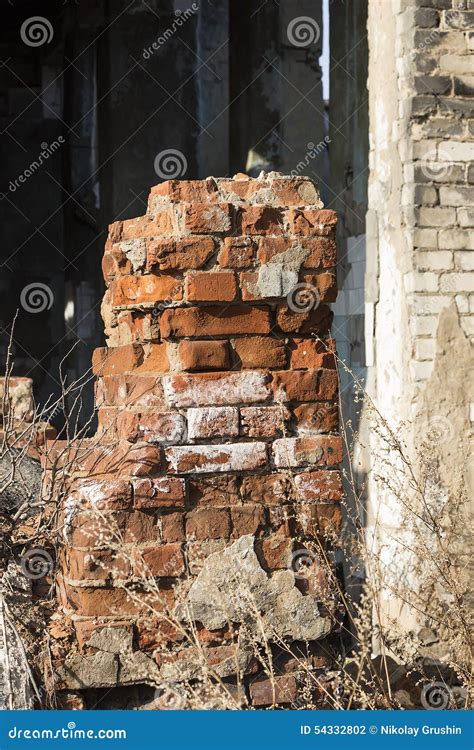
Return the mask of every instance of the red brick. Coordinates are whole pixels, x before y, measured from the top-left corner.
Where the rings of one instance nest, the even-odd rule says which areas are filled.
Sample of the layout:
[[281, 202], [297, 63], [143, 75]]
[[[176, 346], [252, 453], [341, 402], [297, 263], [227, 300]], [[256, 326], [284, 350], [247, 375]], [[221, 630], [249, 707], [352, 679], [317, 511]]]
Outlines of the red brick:
[[277, 401], [327, 401], [333, 399], [337, 396], [338, 388], [338, 378], [336, 370], [322, 369], [320, 370], [312, 370], [278, 371], [273, 373], [272, 387]]
[[265, 706], [290, 704], [296, 701], [298, 697], [298, 686], [294, 675], [285, 675], [283, 676], [274, 676], [270, 679], [256, 681], [250, 682], [250, 694], [252, 706]]
[[142, 476], [160, 468], [161, 464], [161, 456], [160, 449], [149, 444], [132, 444], [122, 440], [115, 445], [106, 445], [92, 444], [88, 446], [83, 442], [76, 452], [71, 470], [78, 474], [83, 474], [87, 476], [97, 476], [107, 474], [112, 474], [116, 476]]
[[287, 206], [296, 205], [313, 205], [320, 203], [319, 191], [310, 178], [303, 176], [295, 177], [282, 176], [271, 179], [270, 184], [270, 188], [275, 197], [275, 205]]
[[218, 262], [221, 267], [226, 268], [246, 268], [252, 266], [254, 259], [255, 247], [251, 238], [243, 237], [226, 237], [224, 240], [224, 245], [218, 256]]
[[160, 530], [157, 524], [157, 519], [155, 515], [137, 510], [124, 514], [123, 522], [123, 540], [125, 544], [139, 542], [159, 541], [160, 537]]
[[302, 283], [306, 284], [309, 288], [317, 290], [320, 302], [335, 302], [337, 297], [337, 281], [335, 273], [323, 272], [316, 274], [303, 274]]
[[209, 237], [204, 236], [202, 237], [191, 237], [180, 239], [159, 240], [149, 241], [147, 244], [147, 269], [150, 271], [156, 270], [191, 269], [198, 269], [203, 267], [206, 262], [215, 251], [215, 243], [213, 239]]
[[164, 396], [161, 381], [155, 377], [140, 375], [132, 375], [128, 374], [115, 377], [105, 377], [100, 380], [100, 392], [96, 396], [97, 405], [114, 406], [122, 407], [127, 406], [132, 406], [138, 408], [159, 408], [164, 406]]
[[205, 408], [191, 408], [187, 410], [188, 430], [188, 436], [190, 440], [203, 438], [234, 437], [238, 436], [239, 432], [239, 417], [237, 408], [233, 407], [207, 407]]
[[117, 418], [118, 412], [117, 408], [107, 407], [97, 409], [98, 427], [98, 432], [101, 436], [101, 440], [108, 441], [114, 441], [118, 439], [117, 432]]
[[129, 592], [124, 587], [114, 588], [85, 588], [66, 586], [65, 593], [67, 604], [73, 607], [78, 615], [86, 617], [126, 616], [141, 613], [149, 613], [151, 608], [157, 611], [166, 611], [174, 605], [174, 594], [171, 588], [160, 587], [159, 592], [154, 593]]
[[169, 472], [183, 474], [205, 473], [255, 470], [267, 464], [266, 444], [259, 442], [246, 443], [185, 446], [174, 446], [166, 449], [166, 458], [168, 462]]
[[232, 205], [229, 203], [221, 203], [212, 205], [195, 203], [185, 208], [184, 217], [184, 225], [186, 230], [191, 233], [204, 234], [210, 233], [215, 234], [229, 232], [232, 228]]
[[67, 552], [65, 565], [63, 568], [66, 578], [74, 581], [97, 580], [104, 581], [127, 577], [130, 573], [130, 564], [125, 554], [121, 552], [113, 553], [109, 550], [82, 551], [70, 549]]
[[178, 355], [181, 369], [190, 371], [197, 370], [225, 370], [230, 368], [229, 345], [228, 341], [224, 340], [206, 341], [193, 341], [185, 340], [178, 343]]
[[114, 306], [137, 305], [153, 306], [163, 301], [178, 301], [183, 298], [182, 281], [174, 276], [165, 274], [157, 276], [157, 275], [148, 274], [143, 276], [123, 276], [111, 284], [112, 303]]
[[279, 209], [267, 206], [250, 206], [252, 207], [242, 208], [240, 213], [242, 234], [258, 235], [263, 234], [280, 234], [284, 231], [283, 214]]
[[81, 547], [89, 549], [98, 549], [116, 545], [118, 534], [126, 544], [137, 541], [141, 542], [154, 541], [160, 539], [160, 531], [156, 521], [156, 516], [138, 511], [116, 511], [112, 513], [103, 513], [99, 514], [94, 510], [76, 513], [69, 524], [66, 517], [65, 534], [70, 545], [74, 547]]
[[180, 642], [186, 638], [186, 634], [181, 627], [173, 625], [167, 618], [152, 617], [145, 617], [137, 618], [135, 623], [138, 639], [138, 646], [140, 650], [149, 651], [160, 650], [172, 643]]
[[191, 505], [223, 507], [241, 502], [240, 501], [239, 489], [236, 477], [230, 476], [228, 477], [217, 477], [194, 479], [189, 479], [189, 500]]
[[113, 223], [108, 226], [108, 239], [112, 242], [116, 242], [120, 241], [122, 235], [123, 221], [118, 221]]
[[184, 517], [184, 513], [169, 513], [161, 515], [160, 520], [163, 542], [172, 542], [183, 541], [185, 540]]
[[320, 534], [330, 536], [339, 536], [341, 528], [341, 508], [340, 504], [334, 503], [324, 503], [326, 504], [306, 505], [302, 505], [300, 510], [297, 514], [297, 528], [298, 532], [305, 536], [315, 536]]
[[278, 236], [280, 237], [262, 237], [258, 239], [258, 244], [257, 259], [260, 264], [265, 264], [272, 260], [277, 255], [288, 252], [289, 249], [298, 244], [294, 240], [290, 240], [286, 237]]
[[[95, 509], [92, 511], [79, 511], [67, 516], [63, 514], [64, 516], [61, 520], [64, 525], [63, 529], [64, 536], [70, 546], [76, 548], [84, 548], [91, 549], [109, 547], [113, 544], [117, 531], [122, 531], [123, 529], [125, 511], [116, 511], [112, 514], [99, 512]], [[74, 498], [70, 495], [68, 498], [68, 504]]]
[[295, 340], [293, 349], [291, 355], [291, 369], [318, 369], [323, 368], [332, 369], [336, 368], [335, 347], [334, 339], [328, 339], [324, 341], [312, 338], [312, 339]]
[[293, 488], [289, 476], [285, 473], [277, 473], [268, 475], [248, 476], [243, 478], [241, 491], [243, 500], [252, 503], [260, 503], [266, 505], [284, 505], [292, 502], [294, 494]]
[[253, 403], [267, 400], [270, 394], [270, 390], [267, 384], [267, 375], [261, 371], [250, 371], [248, 372], [232, 372], [191, 374], [185, 373], [166, 376], [163, 381], [164, 391], [170, 405], [175, 407], [232, 405], [242, 403]]
[[295, 312], [286, 305], [279, 306], [277, 310], [277, 324], [283, 332], [292, 333], [327, 335], [331, 326], [333, 315], [332, 311], [325, 304], [320, 304], [317, 308], [304, 312]]
[[141, 548], [137, 548], [133, 550], [133, 570], [135, 575], [146, 577], [150, 575], [154, 577], [173, 577], [180, 576], [185, 570], [184, 556], [180, 544], [175, 543], [165, 545]]
[[174, 507], [184, 507], [185, 501], [185, 485], [184, 480], [173, 477], [152, 478], [146, 478], [134, 481], [134, 507], [141, 509], [148, 509]]
[[249, 534], [256, 534], [262, 530], [265, 526], [265, 511], [262, 505], [244, 505], [246, 506], [234, 507], [231, 508], [232, 529], [232, 537], [237, 538]]
[[278, 531], [261, 540], [256, 547], [256, 551], [262, 565], [267, 571], [271, 571], [288, 568], [291, 562], [291, 556], [293, 541], [289, 538], [288, 531], [285, 527], [281, 527]]
[[125, 411], [120, 413], [118, 420], [118, 430], [121, 437], [128, 440], [144, 440], [151, 443], [161, 444], [182, 442], [185, 438], [186, 428], [184, 417], [180, 414], [176, 412], [152, 413], [147, 413], [129, 412]]
[[190, 272], [186, 278], [186, 297], [188, 301], [195, 301], [202, 302], [217, 301], [230, 302], [236, 299], [237, 291], [237, 286], [235, 274], [230, 272]]
[[309, 252], [303, 263], [303, 268], [330, 268], [335, 266], [337, 262], [337, 246], [335, 240], [326, 237], [324, 238], [308, 238], [304, 240], [304, 246]]
[[174, 233], [174, 218], [173, 209], [165, 208], [152, 217], [148, 215], [123, 221], [120, 240], [127, 240], [160, 236], [166, 236]]
[[285, 367], [287, 354], [284, 341], [274, 338], [260, 336], [235, 339], [233, 343], [236, 353], [240, 360], [241, 367], [245, 369], [262, 368], [270, 368]]
[[250, 437], [276, 437], [283, 432], [286, 420], [290, 419], [290, 414], [286, 407], [277, 406], [261, 407], [244, 407], [240, 409], [241, 419], [241, 430], [242, 434]]
[[212, 336], [252, 333], [270, 333], [270, 316], [267, 308], [253, 307], [246, 305], [231, 305], [224, 308], [220, 307], [210, 307], [178, 309], [167, 309], [162, 312], [160, 323], [161, 336], [165, 339], [172, 338]]
[[140, 413], [138, 412], [125, 411], [119, 410], [117, 418], [117, 429], [123, 439], [130, 441], [134, 441], [138, 438], [139, 421]]
[[263, 264], [269, 262], [273, 259], [280, 260], [274, 256], [287, 252], [291, 248], [298, 248], [303, 246], [305, 257], [302, 264], [302, 268], [310, 268], [314, 269], [325, 268], [331, 268], [335, 266], [337, 262], [337, 249], [336, 242], [328, 237], [310, 238], [305, 238], [302, 245], [302, 239], [293, 239], [290, 241], [285, 237], [263, 237], [259, 239], [257, 258], [259, 262]]
[[132, 503], [132, 486], [129, 481], [120, 479], [112, 479], [114, 480], [90, 481], [77, 482], [73, 484], [74, 492], [74, 497], [79, 505], [83, 507], [94, 508], [101, 511], [109, 509], [114, 510], [125, 509], [130, 507]]
[[225, 509], [216, 509], [218, 508], [204, 509], [197, 509], [187, 514], [186, 525], [186, 534], [187, 538], [202, 539], [209, 539], [230, 538], [231, 527], [229, 511]]
[[278, 177], [266, 176], [264, 180], [251, 178], [246, 175], [239, 175], [231, 179], [219, 179], [219, 188], [227, 193], [237, 195], [240, 201], [255, 203], [267, 202], [274, 206], [299, 206], [316, 205], [320, 203], [319, 191], [309, 178], [302, 176], [282, 176]]
[[155, 341], [159, 340], [159, 320], [158, 316], [152, 313], [139, 310], [122, 310], [118, 312], [116, 320], [118, 324], [108, 333], [111, 337], [110, 343], [125, 344], [132, 342], [142, 342]]
[[342, 462], [342, 439], [338, 436], [330, 436], [322, 435], [321, 436], [294, 438], [281, 438], [273, 442], [273, 450], [275, 465], [279, 467], [296, 467], [310, 465], [323, 465], [332, 466]]
[[137, 369], [137, 373], [145, 373], [149, 372], [158, 373], [163, 373], [169, 371], [169, 362], [166, 344], [163, 343], [159, 344], [152, 343], [143, 345], [144, 353], [144, 359]]
[[317, 502], [328, 501], [337, 501], [341, 500], [343, 491], [341, 475], [339, 471], [327, 471], [322, 470], [311, 472], [304, 472], [295, 476], [294, 479], [298, 501], [307, 502], [313, 501]]
[[237, 633], [232, 626], [211, 631], [201, 626], [198, 626], [196, 634], [201, 643], [221, 643], [225, 641], [232, 641]]
[[314, 404], [303, 404], [294, 409], [294, 413], [297, 424], [297, 430], [298, 434], [310, 434], [330, 432], [338, 430], [339, 416], [338, 404], [329, 402], [323, 402]]
[[318, 235], [322, 236], [331, 234], [335, 229], [337, 222], [337, 215], [335, 211], [325, 209], [321, 210], [313, 209], [290, 209], [287, 215], [290, 227], [290, 231], [294, 234], [304, 236], [311, 236]]
[[143, 347], [137, 343], [128, 345], [108, 348], [104, 347], [98, 348], [94, 350], [92, 360], [92, 374], [105, 376], [121, 374], [137, 368], [143, 360]]
[[160, 205], [156, 200], [166, 198], [171, 202], [176, 203], [186, 202], [191, 203], [199, 203], [218, 202], [217, 184], [213, 178], [208, 178], [203, 180], [169, 180], [152, 187], [150, 191], [149, 200], [149, 206], [151, 211], [156, 202]]
[[300, 206], [315, 205], [320, 203], [319, 192], [310, 179], [306, 177], [282, 176], [277, 178], [266, 176], [265, 180], [251, 178], [244, 174], [236, 176], [232, 179], [222, 179], [218, 180], [219, 189], [225, 194], [235, 195], [237, 200], [241, 202], [260, 203], [267, 202], [274, 206]]
[[165, 372], [169, 371], [169, 365], [166, 344], [132, 344], [123, 346], [95, 349], [92, 360], [92, 368], [95, 375], [109, 376], [114, 375], [124, 375], [135, 369], [136, 373], [149, 372]]
[[[109, 283], [115, 278], [121, 276], [133, 273], [133, 267], [131, 262], [122, 249], [122, 243], [113, 243], [108, 239], [105, 248], [105, 252], [102, 261], [102, 269], [105, 281]], [[143, 240], [138, 240], [137, 243], [143, 243]]]

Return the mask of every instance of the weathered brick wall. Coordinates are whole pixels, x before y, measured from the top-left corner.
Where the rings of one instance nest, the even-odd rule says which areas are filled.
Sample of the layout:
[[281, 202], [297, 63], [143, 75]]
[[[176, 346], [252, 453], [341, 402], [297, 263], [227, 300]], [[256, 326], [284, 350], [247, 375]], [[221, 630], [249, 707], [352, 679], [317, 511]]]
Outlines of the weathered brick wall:
[[[198, 677], [193, 661], [200, 645], [202, 658], [229, 687], [243, 682], [238, 701], [255, 705], [288, 704], [298, 699], [300, 667], [289, 651], [294, 645], [309, 670], [331, 665], [329, 634], [336, 628], [336, 594], [323, 555], [329, 536], [338, 537], [342, 480], [337, 467], [343, 450], [338, 432], [337, 376], [328, 305], [336, 296], [335, 213], [323, 209], [312, 181], [271, 173], [256, 180], [240, 174], [232, 179], [166, 182], [152, 189], [146, 216], [112, 224], [103, 261], [107, 289], [102, 306], [109, 346], [94, 352], [99, 428], [96, 437], [71, 447], [57, 441], [49, 452], [49, 466], [68, 477], [63, 519], [62, 575], [58, 577], [62, 608], [71, 617], [70, 645], [53, 648], [60, 690], [146, 683], [157, 687]], [[270, 680], [254, 648], [260, 617], [275, 648], [275, 679]]]
[[[439, 497], [451, 498], [453, 513], [463, 492], [472, 496], [471, 444], [473, 391], [470, 378], [474, 324], [473, 274], [474, 202], [473, 171], [474, 141], [472, 92], [474, 10], [470, 0], [371, 0], [369, 7], [369, 86], [371, 139], [366, 287], [366, 345], [370, 352], [369, 389], [381, 414], [406, 447], [406, 459], [418, 467], [421, 447], [427, 441], [431, 444], [428, 475]], [[377, 481], [385, 473], [386, 449], [371, 423], [368, 524], [372, 526], [387, 560], [397, 560], [396, 572], [384, 569], [385, 582], [397, 577], [406, 583], [406, 590], [419, 591], [420, 581], [408, 551], [412, 545], [410, 524], [401, 516], [403, 503], [388, 482]], [[406, 592], [398, 598], [387, 585], [377, 612], [404, 625], [407, 631], [437, 630], [439, 623], [425, 616], [425, 607], [406, 608]], [[439, 519], [444, 509], [438, 500], [434, 517]], [[408, 478], [405, 493], [414, 496]], [[409, 507], [417, 507], [412, 498]]]

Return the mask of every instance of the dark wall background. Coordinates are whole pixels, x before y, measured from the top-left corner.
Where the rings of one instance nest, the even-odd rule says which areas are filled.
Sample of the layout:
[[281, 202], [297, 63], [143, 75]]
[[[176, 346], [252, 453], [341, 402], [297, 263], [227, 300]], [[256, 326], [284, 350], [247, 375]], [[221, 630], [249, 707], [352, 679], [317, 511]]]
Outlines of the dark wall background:
[[[166, 177], [163, 151], [173, 150], [172, 166], [188, 179], [273, 169], [310, 174], [320, 185], [326, 202], [344, 214], [343, 233], [360, 233], [366, 206], [366, 176], [362, 177], [367, 160], [366, 50], [366, 2], [335, 0], [329, 4], [331, 39], [331, 98], [324, 102], [319, 60], [322, 48], [323, 10], [320, 0], [201, 0], [198, 11], [189, 0], [43, 0], [42, 4], [20, 0], [2, 0], [3, 32], [1, 45], [0, 96], [2, 184], [0, 206], [2, 241], [0, 248], [0, 355], [4, 361], [13, 319], [17, 313], [12, 346], [15, 373], [34, 377], [37, 400], [42, 404], [60, 392], [60, 368], [72, 380], [89, 371], [92, 350], [103, 342], [99, 308], [103, 290], [100, 263], [107, 223], [144, 213], [149, 187]], [[291, 36], [290, 25], [297, 19], [310, 19], [306, 37]], [[28, 40], [25, 24], [38, 15], [43, 28]], [[30, 284], [39, 289], [35, 311], [24, 295]], [[84, 416], [92, 410], [92, 384], [84, 388]], [[45, 149], [50, 154], [40, 166], [28, 169]]]

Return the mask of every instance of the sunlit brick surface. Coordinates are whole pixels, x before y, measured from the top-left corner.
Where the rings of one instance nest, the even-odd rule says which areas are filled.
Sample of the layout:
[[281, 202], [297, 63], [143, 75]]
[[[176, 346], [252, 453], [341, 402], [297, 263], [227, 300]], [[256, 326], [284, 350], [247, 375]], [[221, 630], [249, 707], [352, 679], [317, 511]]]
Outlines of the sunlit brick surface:
[[[147, 215], [111, 225], [102, 266], [107, 287], [102, 307], [108, 346], [96, 351], [93, 358], [99, 426], [96, 436], [62, 452], [59, 442], [49, 456], [50, 465], [67, 466], [68, 485], [63, 512], [65, 547], [62, 554], [61, 603], [74, 622], [78, 650], [67, 656], [67, 669], [59, 668], [60, 688], [72, 690], [144, 683], [158, 686], [170, 678], [170, 662], [184, 681], [192, 647], [168, 620], [174, 617], [187, 628], [192, 624], [205, 656], [221, 678], [235, 686], [238, 673], [244, 704], [292, 704], [299, 696], [297, 661], [275, 659], [277, 689], [274, 695], [257, 655], [238, 645], [240, 621], [233, 604], [226, 624], [218, 614], [222, 601], [199, 601], [198, 590], [206, 567], [219, 579], [220, 555], [230, 554], [226, 597], [236, 584], [231, 574], [233, 564], [251, 567], [267, 591], [256, 607], [267, 619], [271, 643], [273, 628], [287, 645], [299, 643], [308, 665], [331, 663], [327, 641], [338, 624], [322, 603], [322, 568], [315, 556], [307, 577], [295, 576], [295, 552], [328, 533], [337, 538], [340, 519], [342, 445], [337, 420], [338, 381], [330, 327], [332, 314], [326, 303], [336, 299], [335, 213], [322, 208], [316, 188], [308, 178], [291, 178], [272, 173], [256, 180], [240, 174], [233, 178], [166, 182], [151, 189]], [[97, 635], [104, 628], [122, 628], [134, 636], [129, 654], [116, 649], [113, 658], [125, 668], [114, 670], [104, 649], [104, 670], [97, 669], [101, 649]], [[188, 604], [192, 622], [186, 620], [183, 602]]]

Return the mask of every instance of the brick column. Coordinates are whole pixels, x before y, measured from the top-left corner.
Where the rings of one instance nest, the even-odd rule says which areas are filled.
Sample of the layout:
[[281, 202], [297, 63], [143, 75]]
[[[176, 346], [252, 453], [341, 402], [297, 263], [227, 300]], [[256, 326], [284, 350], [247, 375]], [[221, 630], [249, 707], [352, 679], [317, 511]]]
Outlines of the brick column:
[[[152, 188], [146, 215], [111, 225], [103, 262], [107, 290], [102, 307], [109, 347], [94, 352], [99, 428], [96, 437], [75, 447], [69, 468], [60, 587], [62, 605], [72, 618], [75, 635], [65, 665], [58, 664], [59, 688], [77, 689], [144, 683], [158, 687], [198, 680], [203, 673], [202, 660], [235, 692], [241, 705], [289, 705], [298, 699], [302, 659], [310, 671], [331, 664], [328, 638], [335, 627], [336, 597], [322, 555], [325, 534], [337, 535], [339, 522], [341, 440], [337, 433], [337, 378], [327, 303], [335, 300], [335, 213], [322, 208], [316, 188], [307, 177], [289, 178], [274, 172], [252, 180], [245, 175], [199, 181], [169, 181]], [[274, 652], [275, 679], [269, 679], [253, 644], [261, 638], [257, 620], [263, 623]], [[57, 462], [58, 442], [49, 457]]]

